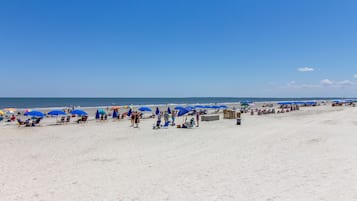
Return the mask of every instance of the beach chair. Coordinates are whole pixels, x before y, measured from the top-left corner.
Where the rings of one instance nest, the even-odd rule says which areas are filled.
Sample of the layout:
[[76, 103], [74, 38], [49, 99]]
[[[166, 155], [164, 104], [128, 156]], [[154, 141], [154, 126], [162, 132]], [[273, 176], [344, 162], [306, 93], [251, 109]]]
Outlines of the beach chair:
[[34, 122], [33, 121], [34, 125], [39, 125], [40, 122], [42, 118], [37, 118]]
[[65, 117], [63, 115], [60, 120], [57, 121], [58, 124], [64, 124], [65, 120]]
[[87, 120], [88, 116], [82, 116], [81, 118], [77, 120], [77, 123], [85, 123]]
[[65, 122], [66, 123], [70, 123], [71, 116], [67, 116]]
[[25, 122], [20, 119], [17, 119], [17, 123], [19, 128], [21, 125], [25, 125]]

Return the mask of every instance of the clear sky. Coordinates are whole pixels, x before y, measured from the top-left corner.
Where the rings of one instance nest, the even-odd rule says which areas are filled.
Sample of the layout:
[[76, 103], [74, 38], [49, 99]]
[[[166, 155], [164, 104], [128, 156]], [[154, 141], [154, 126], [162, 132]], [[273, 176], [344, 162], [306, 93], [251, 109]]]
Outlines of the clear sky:
[[5, 97], [192, 97], [228, 96], [233, 97], [249, 96], [258, 97], [291, 97], [332, 96], [357, 97], [357, 1], [353, 0], [268, 0], [219, 0], [215, 1], [205, 0], [156, 0], [98, 1], [82, 0], [2, 0], [0, 4], [0, 53], [1, 85], [0, 96]]

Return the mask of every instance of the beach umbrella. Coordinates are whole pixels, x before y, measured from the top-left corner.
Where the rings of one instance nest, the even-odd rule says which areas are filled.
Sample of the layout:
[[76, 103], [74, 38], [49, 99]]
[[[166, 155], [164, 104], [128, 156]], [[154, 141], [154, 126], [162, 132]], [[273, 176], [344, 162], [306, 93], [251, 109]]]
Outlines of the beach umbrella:
[[112, 116], [113, 118], [117, 118], [118, 116], [117, 110], [114, 110]]
[[132, 112], [132, 109], [128, 109], [130, 110], [128, 111], [127, 116], [131, 116]]
[[156, 109], [155, 114], [158, 115], [160, 114], [159, 108], [157, 106]]
[[225, 109], [227, 109], [229, 107], [225, 105], [221, 105], [218, 107]]
[[184, 109], [187, 109], [189, 111], [196, 109], [195, 108], [191, 106], [188, 106]]
[[290, 105], [294, 103], [289, 101], [285, 101], [283, 102], [278, 102], [278, 104], [283, 105]]
[[53, 110], [49, 112], [48, 111], [48, 115], [56, 116], [61, 115], [66, 115], [66, 113], [64, 111], [60, 110]]
[[176, 110], [187, 109], [181, 106], [176, 106], [174, 109]]
[[30, 112], [31, 110], [32, 109], [28, 109], [24, 110], [24, 113]]
[[214, 106], [206, 105], [204, 106], [203, 107], [203, 108], [208, 109], [212, 109], [213, 107]]
[[201, 105], [197, 105], [193, 107], [198, 108], [202, 109], [206, 107], [202, 105]]
[[137, 109], [142, 112], [150, 112], [153, 110], [148, 107], [141, 107]]
[[83, 116], [88, 115], [87, 112], [86, 112], [82, 110], [77, 110], [79, 109], [71, 111], [71, 114], [74, 115]]
[[26, 116], [40, 117], [44, 117], [44, 114], [42, 112], [38, 111], [34, 111], [36, 110], [32, 111], [31, 111], [24, 114]]
[[171, 110], [169, 106], [167, 110], [168, 114], [171, 114]]
[[95, 119], [100, 119], [100, 117], [99, 110], [96, 111]]
[[177, 115], [179, 116], [179, 117], [184, 115], [188, 113], [190, 111], [184, 108], [181, 109], [180, 109]]

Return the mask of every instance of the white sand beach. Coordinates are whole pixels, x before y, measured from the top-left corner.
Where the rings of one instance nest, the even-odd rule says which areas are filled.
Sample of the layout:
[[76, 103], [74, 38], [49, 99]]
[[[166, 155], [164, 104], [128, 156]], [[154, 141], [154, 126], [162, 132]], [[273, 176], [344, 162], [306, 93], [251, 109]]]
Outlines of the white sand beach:
[[258, 201], [316, 201], [357, 200], [357, 107], [333, 107], [325, 106], [300, 108], [301, 110], [288, 113], [257, 116], [243, 115], [241, 126], [237, 126], [235, 120], [223, 120], [200, 123], [200, 127], [191, 129], [179, 129], [174, 127], [156, 130], [152, 129], [153, 119], [142, 120], [139, 128], [131, 128], [129, 120], [101, 122], [91, 121], [87, 123], [27, 128], [1, 124], [0, 141], [0, 200], [7, 201], [131, 201], [233, 201], [241, 200]]

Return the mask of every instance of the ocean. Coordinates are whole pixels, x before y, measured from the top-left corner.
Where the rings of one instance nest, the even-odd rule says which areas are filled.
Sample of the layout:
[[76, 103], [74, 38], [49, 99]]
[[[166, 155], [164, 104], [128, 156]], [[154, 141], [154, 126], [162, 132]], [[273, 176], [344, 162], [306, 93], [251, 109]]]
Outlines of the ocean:
[[335, 98], [269, 98], [237, 97], [189, 97], [185, 98], [0, 98], [0, 108], [16, 108], [20, 109], [35, 108], [45, 108], [68, 107], [74, 106], [89, 107], [111, 106], [116, 105], [145, 105], [149, 106], [156, 105], [179, 104], [216, 104], [233, 103], [237, 103], [241, 101], [266, 102], [276, 101], [309, 100], [320, 100], [337, 99]]

